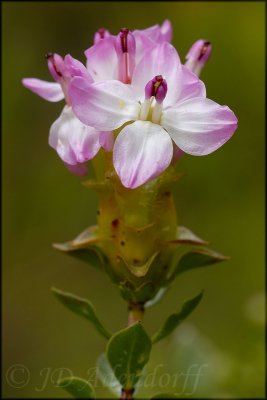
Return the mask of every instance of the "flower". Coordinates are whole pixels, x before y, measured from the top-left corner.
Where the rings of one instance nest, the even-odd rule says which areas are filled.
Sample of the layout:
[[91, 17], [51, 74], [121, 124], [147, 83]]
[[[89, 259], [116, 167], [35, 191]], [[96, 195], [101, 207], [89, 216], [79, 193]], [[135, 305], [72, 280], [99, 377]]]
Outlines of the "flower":
[[212, 49], [212, 45], [209, 41], [202, 39], [198, 39], [192, 46], [188, 52], [186, 56], [186, 61], [185, 66], [194, 73], [199, 76], [203, 67], [208, 60], [211, 54]]
[[113, 161], [115, 169], [125, 187], [135, 188], [156, 177], [168, 167], [173, 157], [173, 142], [184, 152], [193, 155], [206, 155], [218, 149], [232, 136], [237, 126], [237, 119], [232, 111], [226, 106], [221, 106], [213, 101], [206, 98], [205, 84], [193, 73], [181, 64], [179, 57], [174, 47], [166, 41], [148, 50], [139, 64], [135, 67], [130, 85], [115, 80], [103, 81], [92, 83], [80, 76], [72, 79], [69, 87], [69, 91], [74, 113], [85, 124], [93, 127], [98, 130], [110, 130], [121, 129], [115, 141], [113, 153]]
[[87, 68], [94, 81], [100, 81], [110, 79], [115, 79], [125, 83], [130, 83], [133, 75], [134, 69], [144, 55], [146, 51], [158, 44], [171, 40], [172, 34], [172, 27], [169, 20], [165, 20], [162, 25], [155, 25], [143, 30], [137, 30], [131, 31], [126, 28], [122, 28], [117, 36], [111, 35], [103, 28], [95, 33], [94, 45], [84, 51], [87, 59]]
[[49, 72], [57, 83], [48, 82], [33, 78], [24, 78], [22, 82], [24, 86], [48, 101], [56, 102], [65, 98], [66, 104], [58, 119], [51, 125], [49, 136], [49, 145], [55, 149], [60, 157], [65, 163], [69, 170], [78, 175], [86, 175], [87, 169], [85, 162], [93, 158], [100, 149], [101, 145], [109, 151], [111, 148], [111, 133], [97, 131], [93, 128], [83, 124], [74, 114], [72, 110], [71, 101], [68, 94], [69, 84], [73, 76], [81, 76], [89, 82], [93, 81], [85, 66], [80, 62], [67, 54], [64, 59], [60, 55], [49, 53], [47, 56]]
[[22, 80], [24, 86], [48, 101], [56, 102], [65, 98], [66, 104], [60, 116], [51, 126], [49, 136], [49, 145], [54, 148], [69, 170], [78, 175], [86, 175], [87, 171], [86, 161], [92, 159], [102, 146], [107, 152], [112, 150], [114, 141], [112, 132], [97, 131], [93, 128], [83, 124], [74, 114], [68, 92], [70, 80], [75, 76], [81, 76], [89, 82], [110, 79], [117, 79], [126, 83], [130, 82], [136, 63], [144, 53], [144, 51], [154, 45], [156, 41], [161, 42], [165, 40], [170, 40], [172, 31], [171, 23], [166, 20], [161, 26], [157, 25], [143, 30], [131, 32], [124, 27], [117, 36], [111, 35], [109, 31], [104, 28], [98, 29], [94, 36], [94, 45], [85, 51], [87, 58], [87, 68], [80, 62], [69, 55], [63, 59], [60, 55], [49, 53], [47, 57], [49, 70], [56, 83], [48, 82], [34, 78], [26, 78]]

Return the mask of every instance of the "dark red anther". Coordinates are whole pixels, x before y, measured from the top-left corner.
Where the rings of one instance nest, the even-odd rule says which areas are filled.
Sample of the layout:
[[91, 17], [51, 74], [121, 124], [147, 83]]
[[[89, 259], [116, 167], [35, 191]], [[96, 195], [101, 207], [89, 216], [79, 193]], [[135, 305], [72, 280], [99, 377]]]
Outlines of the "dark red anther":
[[158, 75], [148, 82], [145, 88], [145, 95], [146, 99], [148, 99], [154, 96], [157, 102], [162, 103], [162, 102], [166, 96], [167, 92], [167, 84], [166, 80], [161, 76], [163, 75]]
[[211, 43], [207, 41], [205, 42], [204, 43], [201, 49], [198, 59], [200, 61], [204, 56], [209, 48], [211, 44]]
[[45, 54], [45, 57], [47, 60], [51, 58], [52, 56], [53, 58], [53, 53], [51, 52], [49, 52]]
[[97, 31], [99, 34], [101, 39], [104, 39], [105, 38], [106, 30], [105, 28], [101, 28]]
[[129, 33], [129, 29], [125, 28], [121, 28], [123, 29], [120, 29], [120, 33], [121, 45], [122, 51], [123, 53], [127, 53], [128, 51], [128, 43], [127, 38]]

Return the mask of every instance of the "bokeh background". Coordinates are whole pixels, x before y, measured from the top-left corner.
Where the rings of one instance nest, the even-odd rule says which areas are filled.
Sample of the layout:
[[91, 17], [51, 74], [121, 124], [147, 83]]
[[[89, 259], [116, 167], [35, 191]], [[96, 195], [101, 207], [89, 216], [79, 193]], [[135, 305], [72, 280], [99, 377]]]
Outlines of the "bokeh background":
[[[82, 186], [79, 179], [70, 174], [47, 142], [49, 127], [61, 112], [62, 104], [47, 103], [21, 86], [21, 78], [31, 76], [50, 80], [44, 55], [48, 52], [69, 53], [84, 61], [83, 51], [91, 45], [94, 32], [100, 27], [105, 27], [115, 34], [122, 27], [142, 29], [170, 18], [174, 28], [173, 42], [183, 61], [189, 46], [200, 37], [213, 43], [213, 54], [201, 76], [206, 84], [208, 97], [233, 109], [239, 120], [239, 130], [224, 147], [208, 157], [183, 156], [176, 168], [186, 174], [174, 190], [180, 223], [189, 227], [203, 238], [212, 242], [212, 248], [231, 257], [230, 261], [182, 275], [160, 304], [147, 313], [144, 325], [152, 334], [171, 311], [178, 309], [184, 299], [206, 289], [200, 306], [172, 336], [154, 347], [148, 370], [154, 372], [155, 380], [140, 391], [141, 398], [157, 392], [177, 393], [182, 397], [264, 398], [264, 220], [264, 179], [265, 149], [264, 121], [265, 3], [259, 2], [3, 2], [3, 82], [3, 278], [3, 393], [4, 397], [60, 398], [68, 396], [54, 384], [63, 369], [81, 377], [94, 380], [93, 366], [106, 344], [90, 324], [63, 308], [50, 293], [50, 287], [54, 286], [90, 299], [109, 328], [114, 331], [124, 327], [127, 316], [126, 307], [117, 290], [104, 275], [85, 264], [62, 254], [52, 248], [51, 243], [69, 240], [88, 226], [95, 223], [97, 201], [96, 194]], [[196, 388], [186, 385], [183, 376], [191, 366], [192, 376], [202, 364], [203, 368]], [[98, 396], [108, 396], [108, 392], [98, 384]], [[13, 370], [17, 364], [27, 367], [28, 376], [21, 370]]]

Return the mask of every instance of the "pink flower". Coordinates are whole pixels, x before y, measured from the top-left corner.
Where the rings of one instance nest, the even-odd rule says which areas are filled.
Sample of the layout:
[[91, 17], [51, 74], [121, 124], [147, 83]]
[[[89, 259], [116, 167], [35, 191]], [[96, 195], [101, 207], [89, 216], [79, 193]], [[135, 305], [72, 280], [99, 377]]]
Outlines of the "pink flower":
[[63, 58], [57, 54], [48, 54], [47, 57], [49, 70], [56, 83], [48, 82], [33, 78], [26, 78], [22, 80], [23, 85], [46, 100], [54, 102], [59, 101], [65, 98], [66, 104], [60, 116], [51, 126], [49, 136], [49, 145], [55, 149], [60, 157], [66, 164], [71, 171], [77, 175], [86, 175], [87, 169], [85, 162], [93, 158], [99, 150], [101, 145], [105, 148], [110, 150], [111, 138], [109, 137], [112, 133], [100, 132], [93, 128], [82, 123], [73, 113], [69, 96], [68, 91], [70, 81], [75, 76], [83, 77], [88, 83], [93, 81], [85, 66], [77, 60], [68, 55]]
[[188, 52], [186, 56], [186, 61], [185, 66], [194, 73], [199, 76], [201, 72], [202, 69], [208, 60], [211, 54], [212, 48], [212, 47], [211, 43], [206, 40], [202, 39], [198, 39], [192, 46]]
[[122, 28], [117, 36], [110, 35], [108, 31], [102, 29], [96, 32], [94, 41], [94, 45], [87, 49], [85, 53], [87, 60], [87, 69], [95, 81], [100, 81], [110, 79], [115, 79], [125, 83], [130, 83], [133, 75], [134, 69], [144, 55], [147, 50], [160, 43], [171, 40], [172, 34], [172, 27], [170, 21], [166, 20], [161, 26], [157, 25], [148, 28], [144, 30], [136, 30], [132, 32], [126, 28]]
[[171, 42], [172, 36], [172, 25], [170, 21], [169, 20], [165, 20], [161, 26], [157, 24], [151, 27], [147, 28], [143, 30], [137, 30], [133, 31], [133, 35], [139, 33], [143, 34], [153, 41], [154, 43], [158, 43], [159, 44], [165, 41], [170, 42]]
[[114, 145], [113, 158], [114, 166], [124, 186], [130, 188], [135, 188], [156, 177], [168, 167], [173, 157], [173, 142], [185, 153], [199, 156], [208, 154], [218, 149], [232, 136], [237, 126], [237, 120], [233, 112], [226, 106], [222, 106], [206, 98], [205, 84], [193, 73], [181, 64], [179, 57], [174, 47], [166, 42], [147, 50], [141, 61], [134, 69], [131, 86], [115, 80], [90, 83], [83, 77], [74, 77], [70, 83], [69, 92], [74, 112], [85, 125], [93, 126], [97, 130], [108, 131], [121, 128]]

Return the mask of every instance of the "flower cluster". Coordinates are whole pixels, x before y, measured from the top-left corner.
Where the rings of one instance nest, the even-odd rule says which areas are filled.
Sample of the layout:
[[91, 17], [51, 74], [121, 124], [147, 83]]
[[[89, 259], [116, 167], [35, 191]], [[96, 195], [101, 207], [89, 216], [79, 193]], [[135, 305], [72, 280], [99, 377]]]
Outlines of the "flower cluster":
[[49, 136], [49, 144], [53, 147], [69, 169], [77, 175], [87, 175], [87, 161], [93, 158], [101, 148], [107, 152], [113, 152], [113, 166], [123, 185], [127, 188], [136, 188], [158, 176], [183, 153], [199, 156], [211, 153], [223, 145], [233, 134], [237, 126], [237, 118], [227, 106], [222, 106], [207, 98], [204, 83], [199, 79], [199, 75], [211, 52], [211, 43], [202, 39], [193, 44], [186, 57], [186, 61], [183, 66], [176, 50], [170, 43], [172, 35], [171, 23], [167, 20], [161, 26], [156, 25], [144, 30], [131, 31], [126, 28], [121, 29], [117, 36], [112, 35], [105, 29], [100, 29], [95, 33], [93, 46], [85, 51], [86, 66], [68, 54], [63, 58], [57, 54], [48, 53], [47, 58], [49, 71], [56, 82], [52, 83], [33, 78], [23, 78], [23, 85], [48, 101], [56, 102], [64, 99], [66, 103], [60, 116], [51, 126]]

